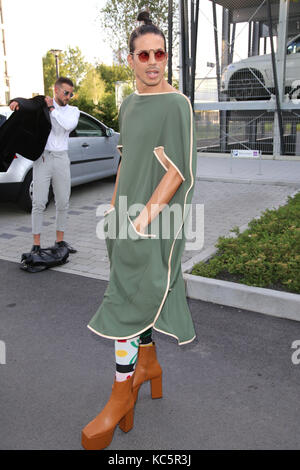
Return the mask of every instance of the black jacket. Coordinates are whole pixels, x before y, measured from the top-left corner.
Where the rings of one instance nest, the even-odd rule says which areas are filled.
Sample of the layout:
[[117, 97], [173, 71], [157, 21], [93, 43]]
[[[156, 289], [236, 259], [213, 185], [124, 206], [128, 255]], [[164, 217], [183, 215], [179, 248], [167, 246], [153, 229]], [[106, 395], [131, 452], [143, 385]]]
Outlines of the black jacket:
[[45, 96], [40, 95], [30, 99], [16, 98], [10, 101], [17, 101], [19, 104], [19, 110], [14, 112], [5, 122], [0, 128], [0, 161], [9, 166], [15, 154], [18, 153], [27, 158], [33, 161], [39, 158], [43, 152], [51, 129], [51, 124], [48, 107], [45, 101]]

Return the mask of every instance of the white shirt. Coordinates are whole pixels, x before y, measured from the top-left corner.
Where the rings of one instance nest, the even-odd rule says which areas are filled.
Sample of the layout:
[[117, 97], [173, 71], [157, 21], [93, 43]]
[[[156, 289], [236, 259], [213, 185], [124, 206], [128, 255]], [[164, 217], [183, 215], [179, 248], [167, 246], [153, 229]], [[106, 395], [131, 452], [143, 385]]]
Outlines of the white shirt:
[[48, 137], [47, 144], [46, 142], [45, 150], [52, 151], [64, 151], [68, 150], [68, 141], [70, 132], [75, 129], [78, 123], [80, 112], [77, 107], [68, 105], [64, 106], [59, 106], [53, 98], [53, 105], [55, 109], [50, 112], [50, 116], [52, 128]]

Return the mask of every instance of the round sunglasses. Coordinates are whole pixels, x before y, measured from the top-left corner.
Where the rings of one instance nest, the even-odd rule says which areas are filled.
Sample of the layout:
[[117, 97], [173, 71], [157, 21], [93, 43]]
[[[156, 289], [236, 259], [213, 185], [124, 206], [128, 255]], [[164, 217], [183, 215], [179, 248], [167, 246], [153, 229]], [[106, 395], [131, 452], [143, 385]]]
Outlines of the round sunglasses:
[[150, 55], [150, 51], [153, 51], [154, 53], [155, 60], [159, 62], [164, 60], [166, 56], [166, 52], [164, 50], [160, 49], [156, 50], [152, 49], [148, 50], [143, 50], [137, 53], [131, 53], [131, 55], [132, 55], [136, 54], [138, 57], [140, 62], [145, 63], [149, 61]]
[[71, 92], [66, 90], [65, 91], [62, 87], [61, 89], [63, 92], [64, 96], [66, 96], [70, 95], [70, 99], [71, 98], [75, 95]]

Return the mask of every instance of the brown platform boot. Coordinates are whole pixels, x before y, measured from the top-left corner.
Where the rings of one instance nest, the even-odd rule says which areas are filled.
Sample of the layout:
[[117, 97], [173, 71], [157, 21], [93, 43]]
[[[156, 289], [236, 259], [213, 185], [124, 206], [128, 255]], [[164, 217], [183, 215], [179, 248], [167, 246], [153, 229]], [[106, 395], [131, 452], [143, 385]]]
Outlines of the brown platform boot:
[[155, 344], [154, 342], [151, 346], [139, 346], [137, 363], [133, 377], [133, 393], [135, 403], [138, 397], [138, 392], [141, 385], [145, 382], [151, 380], [151, 393], [152, 399], [162, 398], [162, 370], [160, 365], [157, 360]]
[[132, 390], [133, 377], [123, 382], [119, 382], [115, 381], [112, 388], [112, 392], [109, 400], [101, 412], [96, 418], [86, 425], [82, 432], [82, 446], [87, 450], [100, 450], [106, 447], [111, 443], [115, 429], [118, 424], [122, 431], [127, 432], [131, 430], [133, 426], [134, 412], [134, 402]]

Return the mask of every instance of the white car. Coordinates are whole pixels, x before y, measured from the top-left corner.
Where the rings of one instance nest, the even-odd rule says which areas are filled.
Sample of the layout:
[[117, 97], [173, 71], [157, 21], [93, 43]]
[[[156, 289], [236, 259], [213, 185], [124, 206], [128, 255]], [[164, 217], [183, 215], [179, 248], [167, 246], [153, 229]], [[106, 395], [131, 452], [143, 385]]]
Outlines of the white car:
[[[71, 164], [71, 183], [72, 187], [78, 185], [116, 175], [120, 159], [120, 155], [117, 149], [117, 145], [119, 140], [119, 133], [108, 127], [103, 123], [81, 110], [79, 121], [77, 127], [71, 132], [69, 140], [69, 156]], [[30, 212], [32, 207], [32, 170], [33, 162], [23, 156], [17, 154], [11, 156], [8, 162], [0, 162], [0, 202], [12, 201], [16, 202], [26, 211]], [[8, 107], [0, 106], [0, 127], [13, 112]], [[52, 192], [50, 187], [49, 199]]]
[[[228, 65], [223, 71], [221, 83], [221, 92], [226, 94], [229, 98], [239, 100], [249, 100], [266, 99], [270, 98], [270, 94], [275, 94], [271, 54], [253, 56], [235, 63]], [[300, 34], [299, 34], [287, 43], [286, 71], [285, 90], [292, 98], [300, 98]]]

